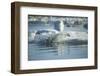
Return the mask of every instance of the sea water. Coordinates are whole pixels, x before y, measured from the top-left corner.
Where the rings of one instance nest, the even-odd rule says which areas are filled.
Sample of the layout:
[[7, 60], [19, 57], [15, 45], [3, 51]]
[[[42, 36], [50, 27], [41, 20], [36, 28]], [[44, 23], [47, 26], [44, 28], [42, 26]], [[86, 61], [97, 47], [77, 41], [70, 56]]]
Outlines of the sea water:
[[60, 45], [56, 47], [49, 47], [43, 46], [39, 46], [35, 44], [30, 43], [28, 46], [28, 60], [48, 60], [63, 59], [77, 59], [84, 58], [88, 58], [88, 49], [87, 51], [88, 47], [87, 45], [67, 45], [63, 44], [65, 45]]

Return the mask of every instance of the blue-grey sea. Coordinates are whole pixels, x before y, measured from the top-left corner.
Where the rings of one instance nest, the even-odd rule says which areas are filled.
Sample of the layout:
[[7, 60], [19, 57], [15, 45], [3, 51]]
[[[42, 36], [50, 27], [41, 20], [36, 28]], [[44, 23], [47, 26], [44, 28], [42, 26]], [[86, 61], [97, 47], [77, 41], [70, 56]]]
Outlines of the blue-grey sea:
[[60, 45], [57, 47], [56, 48], [52, 47], [37, 46], [36, 44], [29, 44], [28, 49], [28, 60], [46, 60], [61, 59], [72, 59], [87, 58], [88, 56], [88, 51], [87, 50], [88, 46], [86, 45]]

